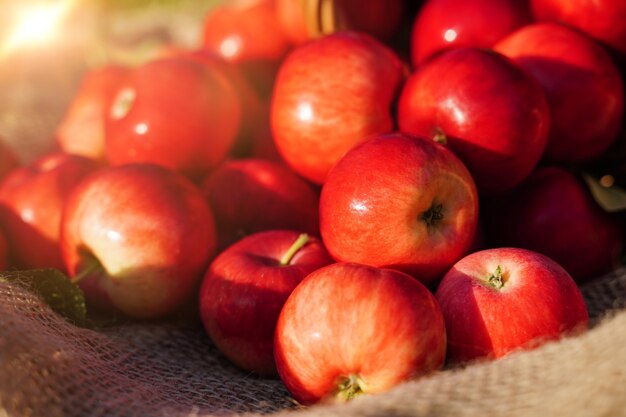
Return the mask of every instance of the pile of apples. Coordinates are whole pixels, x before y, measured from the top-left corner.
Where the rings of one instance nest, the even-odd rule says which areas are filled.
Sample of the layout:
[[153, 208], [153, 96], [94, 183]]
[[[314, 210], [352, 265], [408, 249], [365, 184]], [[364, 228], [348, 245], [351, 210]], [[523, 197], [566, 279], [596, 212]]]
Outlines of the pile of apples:
[[[21, 167], [8, 148], [1, 151], [2, 268], [59, 268], [83, 289], [91, 309], [135, 319], [162, 319], [190, 304], [195, 306], [212, 342], [238, 367], [262, 376], [278, 375], [298, 402], [309, 404], [332, 397], [349, 399], [363, 393], [380, 393], [406, 380], [442, 369], [444, 365], [499, 357], [586, 329], [589, 317], [578, 285], [616, 266], [625, 233], [619, 220], [599, 207], [577, 175], [580, 168], [606, 154], [617, 141], [624, 123], [624, 65], [626, 54], [626, 3], [622, 0], [427, 0], [415, 7], [401, 0], [334, 1], [335, 12], [346, 29], [320, 35], [307, 22], [308, 0], [251, 0], [221, 4], [205, 17], [201, 46], [193, 51], [170, 45], [149, 61], [133, 68], [112, 64], [87, 73], [55, 134], [57, 150]], [[410, 13], [410, 31], [399, 30]]]

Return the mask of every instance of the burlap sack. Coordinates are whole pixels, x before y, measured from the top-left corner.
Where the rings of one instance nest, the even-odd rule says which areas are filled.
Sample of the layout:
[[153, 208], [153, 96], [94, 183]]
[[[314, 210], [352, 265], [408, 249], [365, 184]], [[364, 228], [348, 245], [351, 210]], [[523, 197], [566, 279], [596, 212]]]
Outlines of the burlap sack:
[[609, 416], [626, 415], [626, 269], [622, 269], [582, 287], [592, 318], [591, 329], [583, 335], [551, 343], [533, 351], [516, 353], [498, 361], [474, 364], [463, 369], [448, 369], [418, 380], [405, 383], [384, 394], [361, 397], [347, 404], [321, 404], [310, 407], [299, 407], [291, 398], [279, 380], [259, 379], [232, 367], [211, 344], [198, 324], [128, 324], [88, 329], [74, 326], [47, 307], [38, 297], [14, 284], [0, 283], [0, 416], [182, 416], [230, 415], [325, 416]]

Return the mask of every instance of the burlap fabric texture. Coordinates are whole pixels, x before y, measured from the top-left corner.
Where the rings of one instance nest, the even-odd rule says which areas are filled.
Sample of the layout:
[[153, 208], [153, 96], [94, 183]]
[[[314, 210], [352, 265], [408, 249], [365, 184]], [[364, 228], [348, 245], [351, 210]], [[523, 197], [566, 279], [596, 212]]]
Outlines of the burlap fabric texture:
[[591, 328], [586, 334], [551, 343], [533, 351], [516, 353], [497, 361], [474, 364], [461, 369], [447, 369], [427, 377], [405, 383], [384, 394], [361, 397], [347, 404], [321, 404], [304, 408], [295, 404], [279, 380], [259, 379], [234, 368], [213, 347], [199, 325], [161, 324], [129, 324], [90, 329], [76, 327], [52, 311], [36, 296], [14, 284], [0, 283], [0, 417], [35, 416], [186, 416], [225, 415], [328, 416], [626, 416], [626, 269], [622, 269], [582, 287], [592, 318]]

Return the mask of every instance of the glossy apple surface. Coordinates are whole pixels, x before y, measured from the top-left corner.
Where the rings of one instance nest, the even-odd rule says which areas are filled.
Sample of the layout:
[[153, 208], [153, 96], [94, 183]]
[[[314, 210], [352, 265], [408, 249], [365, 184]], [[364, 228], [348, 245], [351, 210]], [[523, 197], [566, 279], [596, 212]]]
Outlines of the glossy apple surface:
[[192, 296], [214, 253], [216, 242], [214, 219], [210, 208], [197, 187], [183, 176], [158, 165], [146, 164], [129, 164], [124, 166], [107, 168], [84, 180], [68, 198], [62, 224], [61, 242], [63, 258], [70, 276], [82, 287], [89, 303], [98, 309], [120, 312], [132, 318], [157, 318], [171, 313]]
[[59, 147], [64, 152], [81, 155], [94, 159], [105, 160], [105, 130], [104, 126], [106, 114], [119, 86], [129, 70], [124, 67], [116, 65], [107, 65], [89, 70], [84, 76], [56, 131], [56, 140]]
[[449, 362], [464, 362], [484, 358], [498, 358], [517, 350], [534, 348], [550, 340], [557, 339], [567, 334], [585, 330], [588, 323], [588, 315], [584, 299], [571, 276], [559, 265], [548, 257], [528, 250], [513, 248], [498, 248], [473, 253], [459, 261], [444, 277], [435, 294], [444, 315], [448, 339], [447, 351]]
[[579, 162], [589, 160], [598, 156], [605, 152], [617, 136], [622, 125], [624, 110], [624, 98], [623, 81], [616, 65], [609, 54], [602, 46], [586, 36], [564, 26], [554, 23], [539, 23], [523, 27], [503, 39], [494, 46], [495, 50], [511, 58], [520, 66], [529, 72], [542, 86], [550, 107], [551, 127], [545, 157], [553, 161], [564, 162]]
[[273, 352], [274, 334], [278, 316], [289, 294], [309, 273], [333, 262], [320, 240], [295, 231], [271, 230], [250, 235], [238, 241], [219, 254], [209, 267], [204, 277], [200, 291], [200, 314], [205, 328], [212, 340], [222, 353], [242, 369], [262, 375], [276, 375], [276, 370]]
[[626, 2], [619, 0], [531, 0], [530, 4], [535, 18], [539, 20], [547, 20], [561, 22], [573, 27], [616, 49], [626, 56]]
[[404, 79], [404, 67], [394, 52], [370, 36], [351, 32], [342, 32], [323, 37], [305, 44], [294, 50], [286, 59], [281, 67], [275, 84], [270, 115], [273, 135], [278, 151], [293, 170], [313, 182], [321, 184], [332, 167], [351, 147], [364, 140], [368, 135], [389, 132], [394, 129], [392, 105]]
[[132, 163], [155, 163], [180, 172], [192, 178], [199, 178], [223, 161], [233, 146], [240, 128], [241, 114], [241, 105], [235, 88], [221, 72], [208, 70], [202, 63], [180, 58], [164, 58], [147, 63], [134, 69], [120, 86], [112, 103], [105, 123], [107, 160], [113, 165]]
[[319, 269], [307, 276], [288, 298], [278, 320], [275, 337], [275, 359], [280, 378], [297, 401], [308, 405], [328, 398], [350, 399], [361, 394], [371, 394], [383, 392], [407, 380], [441, 369], [445, 355], [446, 336], [443, 319], [435, 298], [421, 283], [401, 272], [355, 264], [337, 263]]
[[429, 59], [436, 55], [453, 48], [466, 47], [490, 48], [499, 40], [511, 32], [531, 22], [531, 14], [526, 0], [428, 0], [420, 8], [413, 24], [411, 36], [411, 53], [413, 65], [417, 67], [423, 64]]
[[0, 218], [5, 232], [10, 242], [11, 253], [17, 266], [24, 268], [49, 268], [65, 269], [60, 250], [60, 228], [62, 213], [69, 195], [82, 180], [101, 166], [96, 161], [82, 156], [56, 152], [42, 156], [29, 165], [17, 168], [9, 173], [0, 184]]
[[291, 46], [289, 41], [279, 25], [276, 9], [275, 0], [235, 0], [221, 4], [211, 9], [205, 18], [203, 25], [203, 46], [214, 51], [228, 61], [241, 67], [248, 78], [259, 92], [266, 94], [270, 92], [279, 65]]
[[287, 229], [300, 231], [319, 236], [319, 217], [318, 213], [319, 197], [318, 193], [312, 186], [281, 163], [257, 159], [228, 160], [206, 178], [202, 185], [203, 193], [213, 209], [217, 224], [220, 247], [224, 247], [246, 235], [264, 230], [279, 229]]
[[530, 174], [542, 156], [547, 143], [550, 123], [550, 116], [547, 101], [539, 84], [509, 59], [495, 52], [473, 48], [461, 48], [446, 52], [418, 69], [407, 81], [402, 91], [398, 106], [398, 122], [401, 130], [447, 143], [450, 149], [455, 152], [468, 167], [476, 182], [479, 191], [483, 194], [496, 193], [514, 187]]
[[581, 282], [604, 273], [616, 264], [623, 244], [621, 231], [623, 226], [596, 203], [582, 181], [571, 173], [561, 168], [551, 166], [538, 169], [522, 184], [512, 192], [493, 199], [485, 206], [488, 239], [493, 245], [521, 247], [539, 252], [551, 258], [563, 266], [574, 279]]
[[397, 133], [374, 137], [354, 148], [342, 158], [329, 175], [322, 189], [320, 200], [320, 229], [323, 240], [330, 254], [337, 260], [399, 269], [426, 283], [436, 282], [458, 260], [468, 251], [473, 241], [478, 217], [478, 196], [473, 180], [462, 162], [446, 148], [430, 140]]

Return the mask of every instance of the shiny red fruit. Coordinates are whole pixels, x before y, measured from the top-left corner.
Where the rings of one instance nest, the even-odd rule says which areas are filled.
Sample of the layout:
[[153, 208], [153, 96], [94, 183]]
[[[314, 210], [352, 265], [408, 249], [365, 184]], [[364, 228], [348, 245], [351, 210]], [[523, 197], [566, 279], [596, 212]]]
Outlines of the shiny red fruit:
[[321, 268], [307, 276], [288, 298], [278, 319], [275, 336], [275, 361], [282, 381], [296, 400], [304, 404], [310, 404], [323, 400], [335, 399], [348, 400], [360, 395], [384, 392], [403, 382], [441, 369], [444, 363], [446, 339], [443, 317], [434, 297], [421, 283], [401, 272], [389, 269], [381, 269], [355, 264], [338, 263]]
[[530, 174], [542, 156], [547, 143], [550, 121], [548, 104], [540, 85], [527, 73], [501, 54], [491, 51], [473, 48], [461, 48], [446, 52], [418, 69], [407, 81], [401, 94], [398, 107], [398, 122], [402, 131], [442, 141], [469, 167], [480, 193], [496, 193], [514, 187]]
[[370, 36], [353, 32], [340, 32], [306, 43], [293, 51], [283, 63], [276, 81], [271, 108], [271, 126], [278, 151], [293, 170], [317, 184], [323, 183], [328, 171], [347, 151], [370, 135], [389, 132], [395, 129], [392, 108], [404, 78], [404, 65], [392, 50]]
[[427, 0], [420, 8], [413, 24], [411, 39], [411, 51], [413, 66], [421, 65], [434, 56], [453, 48], [468, 47], [490, 48], [500, 39], [516, 29], [530, 23], [533, 20], [526, 0]]
[[220, 71], [210, 71], [204, 64], [187, 59], [168, 58], [149, 62], [134, 69], [120, 86], [108, 112], [106, 123], [106, 157], [113, 166], [131, 163], [156, 163], [195, 178], [201, 177], [224, 160], [234, 144], [240, 127], [241, 115], [241, 104], [235, 88]]

